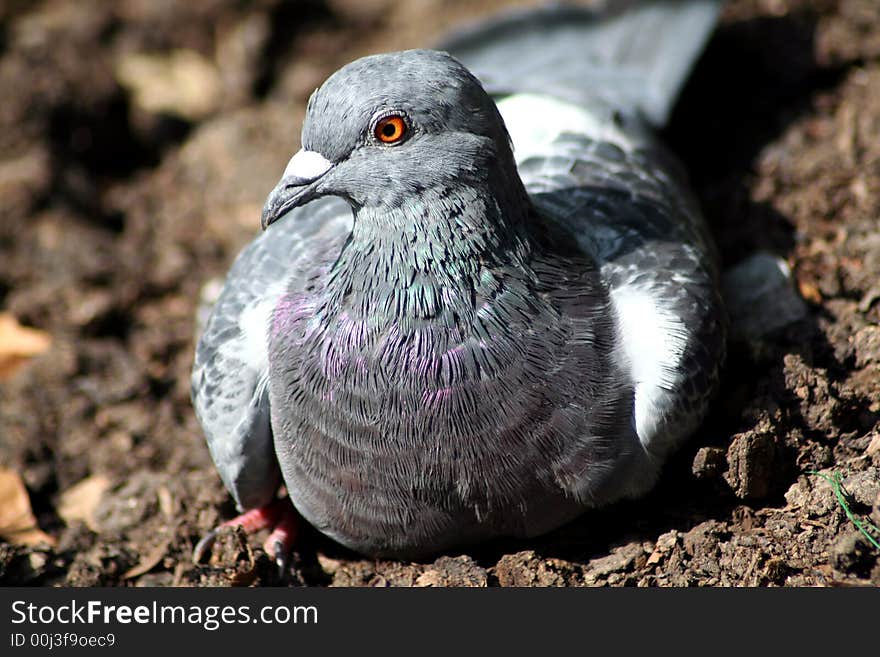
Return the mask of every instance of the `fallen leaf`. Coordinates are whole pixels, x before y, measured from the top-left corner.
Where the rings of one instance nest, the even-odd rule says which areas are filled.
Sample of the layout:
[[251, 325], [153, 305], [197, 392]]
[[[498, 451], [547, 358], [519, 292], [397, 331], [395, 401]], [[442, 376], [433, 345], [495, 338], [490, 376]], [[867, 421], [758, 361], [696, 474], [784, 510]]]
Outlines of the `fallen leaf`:
[[34, 545], [45, 543], [51, 546], [55, 546], [55, 539], [39, 529], [31, 508], [29, 497], [23, 482], [19, 474], [11, 469], [0, 467], [0, 537], [12, 543], [24, 545]]
[[83, 521], [88, 528], [98, 534], [99, 530], [95, 517], [95, 512], [104, 493], [110, 487], [110, 480], [107, 476], [98, 474], [82, 480], [61, 494], [57, 510], [60, 517], [69, 525], [76, 521]]
[[9, 313], [0, 313], [0, 380], [11, 378], [28, 360], [48, 350], [51, 344], [51, 337], [46, 333], [39, 330], [21, 326], [15, 318]]
[[158, 545], [145, 555], [143, 556], [138, 564], [127, 571], [122, 576], [123, 579], [132, 579], [148, 572], [161, 562], [167, 553], [171, 540], [169, 539]]
[[876, 434], [872, 439], [866, 450], [867, 455], [872, 455], [875, 453], [880, 452], [880, 434]]

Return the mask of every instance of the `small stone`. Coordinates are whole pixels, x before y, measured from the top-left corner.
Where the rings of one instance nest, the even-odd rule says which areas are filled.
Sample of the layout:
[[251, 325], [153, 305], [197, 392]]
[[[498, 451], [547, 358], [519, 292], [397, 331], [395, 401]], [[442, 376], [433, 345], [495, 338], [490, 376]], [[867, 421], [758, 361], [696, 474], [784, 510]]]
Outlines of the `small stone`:
[[38, 573], [44, 570], [48, 561], [47, 553], [33, 551], [28, 556], [28, 564], [31, 570]]

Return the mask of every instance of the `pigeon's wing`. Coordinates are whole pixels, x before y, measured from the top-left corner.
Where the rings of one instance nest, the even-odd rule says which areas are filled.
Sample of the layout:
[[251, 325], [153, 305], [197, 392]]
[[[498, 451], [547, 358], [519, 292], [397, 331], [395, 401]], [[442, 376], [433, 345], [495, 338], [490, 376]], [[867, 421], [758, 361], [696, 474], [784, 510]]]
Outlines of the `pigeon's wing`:
[[[714, 248], [695, 202], [675, 172], [676, 168], [659, 146], [638, 146], [626, 141], [606, 141], [588, 130], [577, 131], [573, 130], [550, 136], [546, 142], [530, 141], [528, 157], [519, 161], [520, 174], [538, 210], [575, 236], [582, 249], [595, 258], [608, 291], [617, 320], [622, 362], [635, 387], [634, 423], [640, 440], [650, 455], [663, 458], [697, 428], [717, 383], [725, 353], [726, 317], [720, 295]], [[543, 108], [553, 122], [552, 104]], [[515, 145], [518, 133], [511, 131]]]
[[205, 433], [210, 452], [222, 479], [240, 510], [258, 507], [271, 500], [280, 482], [280, 474], [273, 446], [268, 393], [268, 332], [272, 313], [292, 276], [318, 254], [326, 253], [328, 245], [341, 242], [351, 230], [351, 210], [345, 202], [336, 198], [326, 198], [292, 210], [291, 215], [254, 239], [239, 255], [231, 269], [198, 342], [192, 376], [192, 396], [196, 413]]
[[597, 97], [616, 108], [635, 111], [656, 127], [665, 124], [675, 100], [694, 63], [714, 27], [723, 0], [663, 0], [649, 3], [630, 0], [612, 0], [597, 8], [556, 5], [538, 9], [517, 9], [492, 20], [462, 30], [448, 37], [438, 45], [461, 61], [482, 81], [487, 91], [496, 96], [529, 92], [546, 94], [581, 105], [593, 102]]
[[597, 260], [617, 317], [621, 360], [635, 387], [634, 423], [642, 444], [650, 454], [662, 458], [696, 428], [716, 382], [724, 351], [724, 316], [718, 292], [714, 250], [698, 208], [690, 194], [680, 165], [656, 142], [648, 124], [663, 125], [689, 71], [712, 30], [721, 4], [719, 0], [671, 0], [646, 3], [612, 3], [599, 12], [570, 6], [520, 12], [448, 40], [443, 46], [472, 69], [496, 97], [512, 141], [521, 177], [539, 210], [577, 236], [580, 245]]

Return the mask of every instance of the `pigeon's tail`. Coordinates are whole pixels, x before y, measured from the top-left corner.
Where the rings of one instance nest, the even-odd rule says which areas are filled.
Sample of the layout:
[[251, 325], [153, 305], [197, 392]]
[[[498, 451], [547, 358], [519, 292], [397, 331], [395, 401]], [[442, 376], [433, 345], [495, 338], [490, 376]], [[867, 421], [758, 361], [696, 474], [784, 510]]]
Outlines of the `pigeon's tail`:
[[624, 110], [638, 112], [657, 128], [665, 124], [679, 92], [716, 22], [723, 0], [674, 0], [618, 1], [610, 0], [598, 9], [561, 5], [529, 10], [518, 10], [471, 29], [465, 29], [450, 36], [437, 46], [453, 55], [474, 72], [490, 93], [497, 95], [525, 92], [550, 94], [580, 104], [599, 97]]

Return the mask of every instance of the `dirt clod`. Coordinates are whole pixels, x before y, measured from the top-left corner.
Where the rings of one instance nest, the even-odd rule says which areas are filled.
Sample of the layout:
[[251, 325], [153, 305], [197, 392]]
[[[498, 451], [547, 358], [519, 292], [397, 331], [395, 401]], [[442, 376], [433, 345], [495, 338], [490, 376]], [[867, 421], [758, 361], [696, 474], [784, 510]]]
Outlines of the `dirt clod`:
[[416, 578], [415, 585], [423, 587], [430, 586], [486, 587], [488, 580], [486, 570], [476, 564], [471, 557], [463, 555], [458, 557], [442, 557], [438, 559], [420, 575]]
[[775, 443], [772, 437], [764, 434], [747, 433], [735, 436], [726, 454], [728, 468], [725, 478], [736, 496], [741, 499], [759, 499], [764, 497], [769, 493], [773, 472]]
[[727, 468], [726, 454], [725, 450], [717, 447], [701, 447], [697, 452], [694, 458], [692, 466], [692, 472], [697, 479], [716, 480]]
[[837, 539], [833, 545], [831, 555], [831, 564], [837, 570], [843, 573], [853, 574], [862, 577], [868, 577], [877, 561], [878, 552], [860, 532], [850, 532]]

